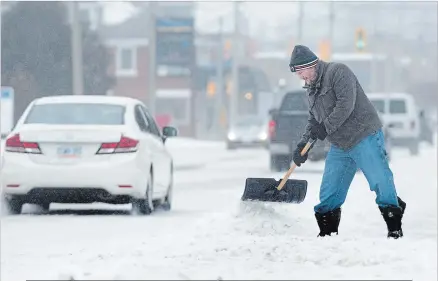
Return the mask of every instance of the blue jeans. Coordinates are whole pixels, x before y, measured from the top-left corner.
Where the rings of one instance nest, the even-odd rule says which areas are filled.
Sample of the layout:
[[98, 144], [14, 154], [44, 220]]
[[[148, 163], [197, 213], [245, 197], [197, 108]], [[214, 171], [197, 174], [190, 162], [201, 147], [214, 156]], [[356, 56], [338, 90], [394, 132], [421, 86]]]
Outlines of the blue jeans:
[[368, 181], [370, 189], [376, 193], [376, 204], [381, 207], [392, 206], [398, 206], [397, 195], [392, 172], [389, 167], [386, 153], [384, 136], [382, 130], [379, 130], [365, 138], [358, 144], [349, 150], [346, 151], [332, 145], [329, 151], [326, 159], [324, 172], [320, 189], [320, 203], [314, 207], [314, 212], [324, 213], [340, 207], [345, 201], [349, 188], [358, 168], [360, 168]]

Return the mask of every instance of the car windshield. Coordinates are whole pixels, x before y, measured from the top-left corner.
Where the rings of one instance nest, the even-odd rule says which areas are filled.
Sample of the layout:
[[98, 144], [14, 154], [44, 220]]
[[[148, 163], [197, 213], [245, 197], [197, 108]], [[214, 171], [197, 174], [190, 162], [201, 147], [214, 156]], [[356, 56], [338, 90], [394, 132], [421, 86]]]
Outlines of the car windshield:
[[235, 123], [235, 127], [245, 127], [258, 126], [262, 126], [264, 124], [263, 121], [263, 120], [255, 118], [249, 118], [247, 119], [239, 120]]
[[49, 104], [41, 104], [33, 106], [24, 123], [27, 124], [40, 124], [63, 125], [120, 125], [124, 124], [124, 117], [125, 107], [121, 105], [89, 103], [51, 103]]
[[299, 93], [287, 94], [284, 99], [281, 105], [280, 110], [281, 111], [308, 111], [308, 103], [306, 94], [305, 93]]
[[395, 100], [391, 100], [389, 104], [389, 112], [392, 114], [402, 114], [407, 113], [405, 100], [401, 99], [393, 99]]
[[373, 100], [371, 100], [371, 102], [376, 109], [379, 113], [384, 113], [385, 109], [384, 107], [385, 104], [383, 100], [379, 100], [375, 99]]

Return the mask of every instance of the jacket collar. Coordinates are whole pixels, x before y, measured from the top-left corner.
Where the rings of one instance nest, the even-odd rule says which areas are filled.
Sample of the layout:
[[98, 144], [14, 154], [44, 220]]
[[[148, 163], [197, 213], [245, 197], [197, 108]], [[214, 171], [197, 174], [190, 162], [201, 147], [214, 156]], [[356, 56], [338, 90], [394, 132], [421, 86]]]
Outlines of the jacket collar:
[[306, 83], [303, 87], [303, 88], [308, 89], [321, 88], [321, 84], [323, 75], [325, 70], [326, 64], [326, 63], [320, 60], [319, 60], [316, 66], [316, 77], [315, 81], [309, 84]]

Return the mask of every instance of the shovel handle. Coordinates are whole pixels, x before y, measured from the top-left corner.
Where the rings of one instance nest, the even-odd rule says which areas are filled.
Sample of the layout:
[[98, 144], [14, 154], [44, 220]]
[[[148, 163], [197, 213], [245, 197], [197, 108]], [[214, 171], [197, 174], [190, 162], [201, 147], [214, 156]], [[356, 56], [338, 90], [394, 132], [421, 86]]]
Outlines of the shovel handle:
[[[293, 164], [284, 176], [282, 180], [277, 188], [277, 190], [281, 190], [292, 173], [297, 166], [295, 162]], [[309, 140], [301, 152], [301, 156], [303, 156], [305, 155], [316, 140]]]

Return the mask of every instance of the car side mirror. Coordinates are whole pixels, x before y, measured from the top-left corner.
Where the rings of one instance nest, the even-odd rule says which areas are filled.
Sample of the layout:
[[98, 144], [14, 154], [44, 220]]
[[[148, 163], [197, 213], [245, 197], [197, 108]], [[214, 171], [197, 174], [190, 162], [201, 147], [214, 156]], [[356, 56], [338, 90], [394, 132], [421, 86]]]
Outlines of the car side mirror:
[[165, 143], [166, 139], [170, 137], [174, 137], [177, 136], [178, 133], [176, 128], [169, 126], [164, 126], [162, 130], [163, 139], [163, 143]]
[[177, 132], [178, 133], [176, 128], [169, 126], [164, 126], [162, 130], [162, 134], [167, 137], [172, 137], [177, 136]]
[[273, 108], [269, 110], [269, 115], [272, 115], [270, 116], [278, 114], [279, 110], [275, 108]]

